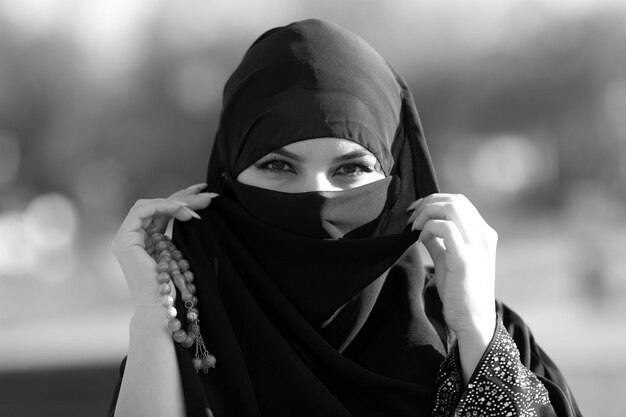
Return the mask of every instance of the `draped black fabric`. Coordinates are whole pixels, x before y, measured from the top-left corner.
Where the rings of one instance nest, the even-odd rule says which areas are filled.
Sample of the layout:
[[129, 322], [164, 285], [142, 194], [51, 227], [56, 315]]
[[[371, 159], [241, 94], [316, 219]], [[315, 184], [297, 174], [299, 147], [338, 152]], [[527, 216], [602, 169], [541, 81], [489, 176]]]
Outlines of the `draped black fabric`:
[[[415, 244], [419, 233], [406, 230], [407, 208], [414, 199], [439, 191], [411, 92], [399, 74], [363, 40], [336, 25], [317, 20], [307, 20], [268, 31], [256, 40], [226, 84], [220, 121], [208, 169], [208, 190], [220, 193], [208, 208], [199, 211], [202, 219], [174, 223], [173, 241], [189, 261], [195, 275], [202, 333], [208, 349], [217, 356], [217, 367], [206, 374], [193, 372], [190, 352], [176, 345], [189, 416], [206, 416], [209, 407], [214, 416], [429, 416], [432, 408], [437, 370], [450, 348], [436, 288], [429, 284]], [[342, 192], [280, 193], [237, 183], [238, 174], [268, 152], [300, 140], [330, 137], [348, 139], [366, 147], [377, 157], [386, 179]], [[555, 367], [541, 355], [529, 334], [522, 331], [523, 358], [549, 379], [553, 378], [565, 404], [570, 395]], [[520, 320], [514, 319], [511, 328], [525, 328]]]
[[[202, 326], [208, 346], [220, 361], [215, 371], [201, 377], [214, 415], [408, 415], [427, 415], [431, 406], [435, 374], [446, 352], [445, 334], [439, 334], [426, 315], [422, 297], [425, 276], [414, 246], [418, 232], [405, 232], [409, 203], [438, 189], [411, 94], [399, 74], [363, 40], [337, 26], [314, 19], [271, 30], [257, 39], [225, 86], [223, 109], [207, 176], [210, 190], [221, 194], [208, 209], [199, 212], [203, 220], [175, 224], [174, 240], [201, 279], [198, 285]], [[371, 151], [377, 158], [387, 179], [343, 192], [279, 193], [237, 183], [236, 175], [269, 152], [296, 141], [322, 137], [333, 137], [353, 140]]]

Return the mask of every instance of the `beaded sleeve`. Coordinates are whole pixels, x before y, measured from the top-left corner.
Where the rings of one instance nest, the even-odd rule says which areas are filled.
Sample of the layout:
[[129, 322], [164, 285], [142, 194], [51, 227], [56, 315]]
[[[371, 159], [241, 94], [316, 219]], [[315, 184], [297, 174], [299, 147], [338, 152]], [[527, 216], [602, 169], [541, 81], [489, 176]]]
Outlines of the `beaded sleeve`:
[[477, 416], [492, 417], [546, 417], [555, 415], [545, 387], [533, 373], [521, 363], [519, 352], [514, 342], [503, 325], [502, 320], [498, 317], [496, 329], [492, 340], [464, 390], [457, 344], [441, 365], [438, 375], [436, 399], [432, 417], [473, 417]]

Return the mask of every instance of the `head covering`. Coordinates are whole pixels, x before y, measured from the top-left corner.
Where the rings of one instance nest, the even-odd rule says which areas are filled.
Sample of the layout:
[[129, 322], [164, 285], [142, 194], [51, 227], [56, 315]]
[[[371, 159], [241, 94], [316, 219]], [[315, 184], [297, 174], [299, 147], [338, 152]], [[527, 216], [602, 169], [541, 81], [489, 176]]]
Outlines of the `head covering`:
[[[411, 93], [403, 80], [386, 61], [359, 37], [336, 25], [318, 20], [308, 20], [269, 30], [254, 42], [224, 88], [223, 108], [208, 169], [208, 188], [221, 194], [208, 208], [200, 211], [201, 220], [174, 223], [173, 241], [190, 262], [195, 276], [203, 339], [218, 359], [218, 367], [207, 374], [194, 374], [184, 349], [177, 347], [189, 415], [204, 415], [208, 406], [216, 416], [428, 416], [432, 407], [436, 371], [445, 354], [446, 342], [438, 307], [425, 302], [424, 272], [414, 244], [419, 233], [406, 231], [407, 206], [417, 198], [437, 191], [436, 181]], [[364, 186], [337, 192], [280, 193], [236, 182], [237, 175], [265, 154], [296, 141], [324, 137], [350, 139], [375, 154], [387, 178]]]

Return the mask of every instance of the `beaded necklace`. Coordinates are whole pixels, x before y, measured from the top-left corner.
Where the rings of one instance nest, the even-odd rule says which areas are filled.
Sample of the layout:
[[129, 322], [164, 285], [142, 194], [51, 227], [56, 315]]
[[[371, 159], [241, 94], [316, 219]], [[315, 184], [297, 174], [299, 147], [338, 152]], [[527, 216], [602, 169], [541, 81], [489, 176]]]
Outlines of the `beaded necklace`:
[[[195, 295], [194, 275], [187, 260], [183, 258], [182, 252], [178, 250], [169, 237], [159, 232], [157, 225], [150, 225], [147, 230], [150, 242], [146, 250], [157, 263], [157, 281], [159, 285], [159, 292], [162, 297], [162, 304], [166, 309], [165, 315], [168, 320], [167, 327], [172, 334], [172, 339], [186, 348], [191, 348], [195, 343], [195, 352], [192, 362], [196, 372], [202, 371], [206, 373], [216, 366], [216, 357], [207, 350], [200, 331], [199, 318], [199, 312], [197, 307], [198, 299]], [[187, 326], [186, 330], [182, 330], [182, 322], [178, 318], [178, 313], [174, 305], [174, 299], [172, 295], [172, 281], [178, 290], [186, 310], [186, 318]]]

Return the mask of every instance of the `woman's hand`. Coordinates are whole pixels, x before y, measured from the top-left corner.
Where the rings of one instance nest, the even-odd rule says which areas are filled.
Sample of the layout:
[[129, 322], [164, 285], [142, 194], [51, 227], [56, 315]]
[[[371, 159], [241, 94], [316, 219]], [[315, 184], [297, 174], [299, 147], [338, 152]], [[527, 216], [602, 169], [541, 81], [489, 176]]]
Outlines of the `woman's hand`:
[[477, 210], [464, 195], [440, 194], [430, 195], [411, 204], [408, 210], [414, 210], [409, 219], [413, 230], [421, 230], [420, 240], [428, 250], [434, 262], [436, 285], [443, 304], [444, 315], [448, 326], [458, 337], [460, 349], [471, 347], [473, 359], [465, 361], [472, 371], [471, 361], [477, 363], [493, 335], [496, 323], [495, 300], [495, 266], [497, 234], [484, 220]]
[[203, 183], [190, 186], [186, 189], [176, 192], [166, 199], [141, 199], [136, 202], [129, 212], [111, 244], [111, 248], [123, 271], [136, 311], [145, 307], [152, 308], [161, 306], [161, 297], [158, 290], [159, 285], [156, 279], [156, 263], [149, 253], [153, 249], [149, 247], [150, 237], [145, 230], [152, 224], [163, 234], [169, 220], [173, 217], [182, 221], [186, 221], [200, 217], [193, 211], [207, 207], [216, 194], [198, 192], [207, 185]]

